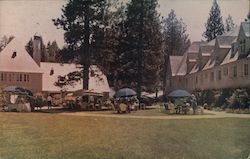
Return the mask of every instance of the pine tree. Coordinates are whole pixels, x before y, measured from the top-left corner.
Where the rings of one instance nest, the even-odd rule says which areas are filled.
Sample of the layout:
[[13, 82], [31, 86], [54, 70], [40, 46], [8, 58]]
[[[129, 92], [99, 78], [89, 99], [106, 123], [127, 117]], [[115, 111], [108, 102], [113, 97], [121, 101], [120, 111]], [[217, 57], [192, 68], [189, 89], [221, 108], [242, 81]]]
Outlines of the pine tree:
[[[169, 57], [173, 55], [183, 55], [190, 45], [190, 41], [189, 36], [186, 32], [186, 24], [181, 20], [183, 19], [177, 19], [174, 9], [173, 11], [172, 9], [168, 15], [168, 17], [163, 20], [163, 25], [164, 29], [163, 33], [164, 45], [164, 64], [162, 69], [161, 76], [163, 80], [163, 86], [164, 90], [166, 88], [167, 70], [169, 66], [168, 65]], [[166, 93], [165, 90], [164, 93]]]
[[[117, 71], [117, 81], [120, 87], [125, 86], [135, 88], [138, 81], [138, 72], [140, 68], [140, 62], [142, 63], [141, 68], [142, 72], [141, 73], [142, 78], [141, 85], [151, 90], [155, 89], [154, 88], [159, 82], [158, 74], [160, 69], [162, 53], [162, 45], [161, 26], [158, 12], [157, 11], [157, 7], [158, 5], [157, 0], [143, 0], [143, 12], [142, 9], [141, 1], [133, 0], [127, 4], [126, 13], [126, 18], [122, 26], [122, 32], [119, 43], [118, 48], [119, 55], [117, 61], [119, 64]], [[143, 21], [141, 26], [141, 15], [143, 15]], [[141, 40], [139, 37], [142, 35]], [[140, 53], [142, 50], [142, 54]]]
[[70, 53], [68, 57], [75, 60], [74, 61], [79, 63], [83, 65], [83, 89], [88, 90], [89, 80], [89, 69], [92, 61], [91, 60], [92, 54], [91, 56], [90, 49], [91, 45], [95, 40], [97, 33], [95, 32], [98, 27], [102, 26], [101, 21], [103, 17], [104, 12], [103, 7], [106, 6], [106, 0], [71, 0], [62, 8], [62, 12], [61, 18], [53, 19], [54, 23], [58, 28], [62, 28], [65, 31], [64, 38], [67, 44], [67, 50], [64, 49], [65, 52]]
[[235, 25], [231, 16], [232, 15], [228, 15], [227, 19], [226, 20], [226, 24], [225, 29], [228, 33], [228, 31], [232, 31], [234, 29]]
[[56, 58], [59, 51], [60, 50], [58, 46], [56, 41], [53, 41], [51, 44], [50, 40], [47, 44], [45, 58], [45, 62], [61, 62]]
[[31, 57], [33, 57], [33, 42], [32, 37], [28, 42], [25, 47], [27, 52], [28, 52]]
[[219, 35], [222, 35], [224, 32], [224, 27], [222, 18], [220, 8], [217, 2], [217, 0], [214, 0], [212, 7], [210, 10], [209, 17], [206, 24], [205, 23], [206, 30], [203, 34], [203, 37], [205, 37], [207, 41], [210, 41], [214, 39]]
[[183, 21], [182, 19], [177, 19], [174, 9], [173, 11], [172, 9], [168, 15], [168, 17], [163, 20], [163, 26], [164, 30], [163, 34], [164, 42], [164, 52], [170, 56], [171, 55], [183, 55], [183, 53], [187, 50], [190, 45], [190, 41], [189, 36], [186, 32], [186, 25]]
[[95, 57], [96, 58], [96, 62], [102, 70], [107, 76], [111, 87], [115, 86], [116, 74], [116, 72], [119, 68], [118, 58], [120, 54], [118, 47], [118, 45], [121, 39], [123, 23], [125, 18], [125, 7], [122, 2], [120, 4], [119, 0], [109, 0], [108, 5], [105, 10], [105, 12], [103, 20], [104, 28], [99, 35], [103, 37], [98, 39], [102, 39], [101, 45], [100, 49], [95, 53], [97, 53]]

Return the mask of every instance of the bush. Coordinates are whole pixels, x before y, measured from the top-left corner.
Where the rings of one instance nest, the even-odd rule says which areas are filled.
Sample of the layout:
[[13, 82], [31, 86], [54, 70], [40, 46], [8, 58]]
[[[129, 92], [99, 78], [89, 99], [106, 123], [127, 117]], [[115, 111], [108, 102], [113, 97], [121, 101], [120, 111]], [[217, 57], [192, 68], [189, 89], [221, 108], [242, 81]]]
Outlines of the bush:
[[196, 95], [198, 104], [201, 105], [208, 104], [209, 107], [219, 107], [224, 110], [228, 108], [235, 109], [244, 109], [249, 108], [250, 104], [250, 88], [244, 88], [232, 89], [226, 88], [228, 89], [216, 90], [195, 90], [193, 93]]

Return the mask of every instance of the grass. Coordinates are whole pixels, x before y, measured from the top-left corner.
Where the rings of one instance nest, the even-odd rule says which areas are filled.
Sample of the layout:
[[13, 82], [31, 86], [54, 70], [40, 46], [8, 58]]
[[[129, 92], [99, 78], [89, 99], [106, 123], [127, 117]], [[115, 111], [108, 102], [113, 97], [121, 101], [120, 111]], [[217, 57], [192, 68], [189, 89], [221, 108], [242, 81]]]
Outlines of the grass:
[[0, 158], [7, 159], [79, 159], [116, 158], [141, 159], [139, 158], [148, 159], [154, 158], [165, 159], [212, 159], [246, 159], [250, 152], [250, 119], [244, 119], [227, 118], [223, 119], [202, 119], [180, 120], [163, 120], [141, 119], [122, 119], [102, 117], [94, 117], [66, 116], [57, 114], [37, 113], [0, 113], [1, 124], [0, 125], [1, 132], [0, 139]]

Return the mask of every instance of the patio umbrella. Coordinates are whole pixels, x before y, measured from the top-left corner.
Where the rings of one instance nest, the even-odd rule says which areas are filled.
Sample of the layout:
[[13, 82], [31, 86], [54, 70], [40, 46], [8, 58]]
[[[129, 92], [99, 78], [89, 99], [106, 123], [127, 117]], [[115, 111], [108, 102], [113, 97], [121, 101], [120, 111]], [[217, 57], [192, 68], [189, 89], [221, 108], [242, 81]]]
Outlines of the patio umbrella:
[[192, 95], [190, 93], [184, 90], [174, 90], [176, 91], [172, 91], [172, 92], [168, 94], [168, 97], [189, 97]]
[[129, 88], [124, 88], [119, 90], [115, 93], [114, 97], [126, 97], [135, 96], [136, 94], [137, 93], [133, 90]]

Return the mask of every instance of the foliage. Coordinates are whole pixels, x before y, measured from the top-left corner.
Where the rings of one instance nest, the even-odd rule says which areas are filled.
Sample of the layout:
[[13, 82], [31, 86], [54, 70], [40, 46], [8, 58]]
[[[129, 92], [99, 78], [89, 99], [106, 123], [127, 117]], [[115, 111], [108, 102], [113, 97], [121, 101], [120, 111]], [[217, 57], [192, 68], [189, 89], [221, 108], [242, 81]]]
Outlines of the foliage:
[[168, 56], [173, 55], [183, 55], [190, 45], [190, 41], [189, 36], [186, 32], [187, 31], [186, 27], [187, 27], [185, 23], [184, 23], [182, 19], [177, 19], [176, 15], [174, 10], [172, 9], [168, 15], [168, 17], [163, 20], [163, 26], [164, 30], [163, 34], [164, 42], [164, 51]]
[[205, 25], [206, 29], [204, 33], [203, 32], [203, 37], [205, 37], [207, 41], [210, 41], [214, 39], [219, 35], [222, 35], [224, 32], [224, 27], [221, 14], [220, 8], [217, 2], [217, 0], [214, 0], [213, 3], [211, 10], [210, 8], [209, 18], [207, 19], [207, 23]]
[[250, 88], [248, 87], [246, 88], [238, 88], [236, 89], [230, 88], [218, 90], [201, 90], [203, 91], [196, 90], [193, 92], [196, 96], [199, 103], [200, 100], [200, 104], [204, 104], [206, 103], [210, 106], [220, 107], [220, 108], [224, 109], [228, 108], [235, 109], [248, 109], [250, 105]]
[[33, 42], [32, 37], [28, 42], [25, 47], [27, 52], [28, 52], [31, 57], [33, 57]]
[[164, 44], [163, 42], [164, 56], [164, 61], [160, 75], [163, 80], [163, 88], [166, 88], [167, 71], [169, 66], [168, 61], [169, 61], [169, 57], [173, 55], [183, 55], [190, 45], [190, 41], [189, 36], [186, 32], [186, 24], [182, 21], [184, 20], [180, 19], [177, 18], [174, 10], [171, 10], [167, 17], [164, 19], [163, 20], [163, 35]]
[[202, 97], [200, 98], [204, 98], [202, 100], [204, 103], [203, 104], [207, 103], [210, 107], [211, 106], [215, 104], [213, 102], [215, 101], [214, 92], [213, 90], [204, 90], [202, 94]]
[[50, 40], [47, 44], [45, 56], [45, 60], [43, 61], [48, 62], [59, 62], [61, 61], [56, 58], [57, 57], [57, 53], [58, 55], [60, 50], [59, 48], [56, 41], [53, 41], [51, 44]]
[[54, 24], [59, 28], [63, 29], [65, 31], [64, 36], [65, 41], [67, 44], [63, 51], [67, 53], [68, 57], [74, 61], [74, 62], [79, 63], [83, 65], [83, 88], [88, 90], [88, 82], [89, 68], [92, 61], [91, 59], [93, 56], [95, 54], [90, 52], [90, 47], [95, 48], [94, 43], [98, 41], [98, 34], [101, 27], [104, 27], [102, 23], [104, 12], [107, 2], [106, 0], [70, 0], [62, 9], [62, 13], [61, 17], [53, 20]]
[[[119, 43], [117, 47], [117, 53], [116, 60], [118, 68], [115, 73], [116, 77], [115, 81], [119, 88], [125, 86], [135, 88], [138, 81], [139, 76], [143, 77], [142, 78], [142, 86], [146, 87], [150, 89], [154, 89], [154, 86], [158, 84], [160, 79], [158, 75], [162, 61], [162, 44], [161, 27], [160, 16], [157, 11], [158, 4], [156, 0], [143, 0], [143, 8], [140, 1], [133, 0], [127, 4], [126, 11], [126, 17], [124, 18], [124, 22], [120, 23], [121, 33], [119, 39]], [[139, 75], [139, 70], [142, 70], [141, 75]]]
[[226, 32], [231, 31], [234, 29], [235, 25], [234, 23], [231, 15], [228, 15], [227, 20], [226, 18], [226, 22], [225, 31], [228, 31]]
[[8, 36], [3, 36], [0, 41], [0, 52], [4, 49], [11, 40], [14, 39], [14, 36], [6, 37]]

